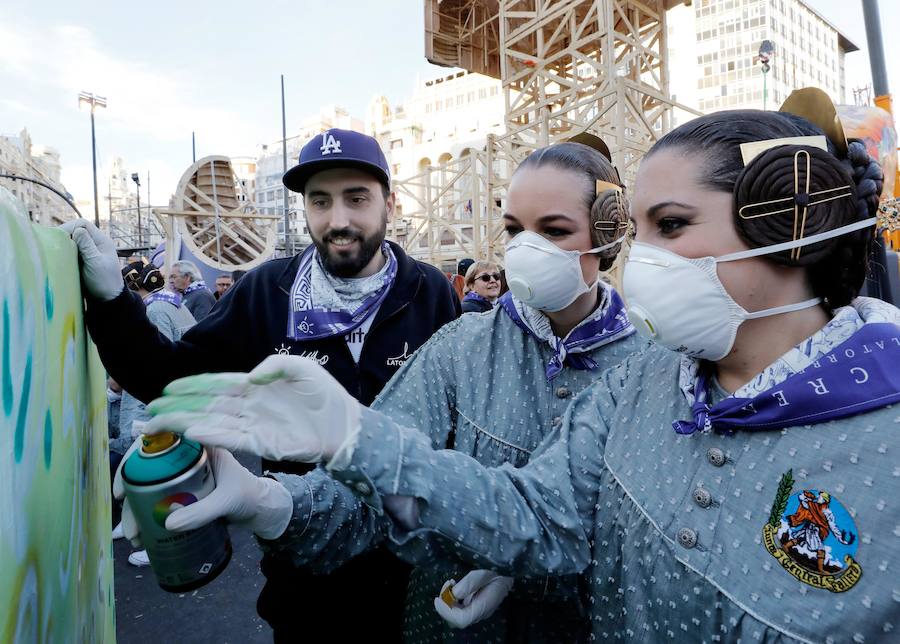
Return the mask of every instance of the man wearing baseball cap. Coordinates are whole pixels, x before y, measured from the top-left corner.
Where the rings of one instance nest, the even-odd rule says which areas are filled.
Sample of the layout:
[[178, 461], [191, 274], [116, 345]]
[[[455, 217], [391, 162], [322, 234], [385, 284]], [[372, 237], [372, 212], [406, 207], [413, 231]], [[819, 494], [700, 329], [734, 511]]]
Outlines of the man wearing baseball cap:
[[[409, 258], [398, 245], [385, 240], [386, 227], [395, 207], [389, 167], [376, 139], [357, 132], [332, 128], [312, 138], [301, 150], [298, 164], [283, 176], [284, 185], [304, 196], [306, 222], [313, 244], [294, 257], [269, 261], [249, 272], [224, 295], [208, 316], [175, 343], [160, 335], [148, 320], [141, 299], [124, 286], [114, 243], [88, 220], [76, 220], [63, 226], [77, 244], [82, 261], [81, 273], [87, 301], [86, 322], [110, 375], [136, 397], [149, 403], [174, 379], [203, 372], [250, 371], [271, 353], [293, 354], [317, 361], [363, 404], [369, 405], [394, 373], [437, 329], [460, 314], [460, 304], [445, 276], [436, 268]], [[310, 617], [342, 619], [341, 637], [372, 636], [374, 627], [391, 642], [400, 638], [408, 568], [383, 550], [359, 557], [326, 577], [293, 567], [288, 553], [265, 555], [261, 566], [268, 581], [258, 601], [258, 611], [273, 627], [275, 641], [293, 641], [309, 632]], [[310, 468], [300, 463], [263, 463], [269, 470], [302, 473]], [[359, 594], [351, 616], [332, 615], [336, 606], [346, 606], [348, 596]], [[275, 539], [287, 526], [253, 528], [262, 539]], [[261, 498], [284, 491], [267, 488], [265, 478], [258, 479]], [[132, 364], [145, 366], [136, 379]], [[125, 337], [122, 328], [132, 329]]]

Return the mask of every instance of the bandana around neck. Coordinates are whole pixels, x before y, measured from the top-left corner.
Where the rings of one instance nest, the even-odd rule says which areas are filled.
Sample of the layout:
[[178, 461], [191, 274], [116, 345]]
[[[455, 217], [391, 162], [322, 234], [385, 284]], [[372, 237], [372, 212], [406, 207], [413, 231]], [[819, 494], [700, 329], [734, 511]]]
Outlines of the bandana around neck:
[[474, 291], [471, 291], [465, 295], [463, 301], [475, 301], [484, 303], [492, 307], [494, 304], [487, 299], [482, 296]]
[[597, 364], [587, 353], [601, 346], [620, 340], [633, 334], [635, 330], [628, 319], [623, 302], [618, 293], [611, 287], [600, 281], [600, 304], [594, 312], [577, 326], [563, 339], [556, 337], [551, 328], [549, 319], [541, 312], [526, 305], [513, 297], [511, 291], [504, 294], [499, 301], [502, 309], [522, 331], [543, 342], [548, 342], [554, 353], [545, 370], [548, 381], [556, 377], [566, 364], [573, 368], [581, 370], [592, 370], [597, 368]]
[[160, 289], [151, 293], [142, 299], [146, 307], [153, 302], [159, 301], [166, 302], [180, 308], [182, 304], [182, 296], [170, 291], [164, 289]]
[[200, 281], [193, 282], [185, 289], [183, 295], [186, 296], [194, 292], [204, 289], [208, 290], [204, 280], [198, 280]]
[[682, 364], [682, 390], [691, 406], [692, 420], [677, 420], [672, 423], [675, 431], [682, 434], [713, 430], [720, 431], [778, 429], [795, 425], [820, 423], [869, 411], [900, 401], [900, 369], [895, 368], [900, 355], [900, 310], [872, 298], [857, 298], [851, 307], [842, 307], [824, 328], [788, 352], [751, 382], [717, 403], [711, 404], [710, 390], [713, 378], [711, 364], [691, 360]]
[[287, 334], [292, 340], [312, 340], [338, 335], [347, 335], [378, 310], [393, 284], [397, 274], [397, 260], [389, 245], [384, 243], [381, 250], [387, 259], [383, 268], [376, 274], [366, 278], [352, 279], [340, 278], [330, 274], [322, 266], [315, 246], [308, 247], [301, 256], [297, 273], [290, 292], [290, 305]]

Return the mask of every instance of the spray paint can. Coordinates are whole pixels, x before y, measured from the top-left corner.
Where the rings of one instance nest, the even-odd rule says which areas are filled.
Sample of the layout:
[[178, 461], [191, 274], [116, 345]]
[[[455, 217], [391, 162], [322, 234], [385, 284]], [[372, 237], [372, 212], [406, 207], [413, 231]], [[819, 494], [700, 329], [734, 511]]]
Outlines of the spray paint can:
[[130, 455], [122, 467], [122, 478], [129, 505], [140, 530], [141, 540], [147, 551], [153, 571], [161, 588], [171, 592], [182, 592], [198, 588], [213, 580], [227, 565], [232, 555], [232, 546], [225, 522], [220, 519], [194, 530], [180, 532], [170, 531], [165, 528], [165, 519], [175, 510], [204, 498], [215, 489], [215, 481], [205, 448], [200, 444], [171, 433], [163, 433], [139, 437], [142, 445]]

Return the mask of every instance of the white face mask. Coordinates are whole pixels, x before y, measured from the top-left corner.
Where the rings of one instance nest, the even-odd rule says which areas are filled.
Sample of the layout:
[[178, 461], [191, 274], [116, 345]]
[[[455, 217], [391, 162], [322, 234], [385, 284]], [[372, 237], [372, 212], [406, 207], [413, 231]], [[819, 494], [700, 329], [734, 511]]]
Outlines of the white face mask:
[[583, 255], [601, 252], [620, 243], [624, 236], [608, 244], [586, 251], [563, 250], [539, 234], [524, 230], [507, 243], [505, 257], [505, 266], [507, 281], [510, 290], [517, 299], [537, 310], [552, 312], [560, 311], [572, 303], [578, 297], [591, 289], [583, 279], [579, 258]]
[[716, 361], [728, 355], [732, 349], [738, 328], [745, 320], [766, 317], [813, 307], [822, 301], [818, 298], [750, 313], [735, 302], [725, 289], [718, 277], [716, 264], [775, 253], [816, 243], [874, 225], [876, 219], [872, 218], [798, 240], [717, 257], [686, 258], [656, 246], [638, 242], [634, 243], [624, 270], [623, 291], [630, 321], [642, 335], [659, 344], [692, 357]]

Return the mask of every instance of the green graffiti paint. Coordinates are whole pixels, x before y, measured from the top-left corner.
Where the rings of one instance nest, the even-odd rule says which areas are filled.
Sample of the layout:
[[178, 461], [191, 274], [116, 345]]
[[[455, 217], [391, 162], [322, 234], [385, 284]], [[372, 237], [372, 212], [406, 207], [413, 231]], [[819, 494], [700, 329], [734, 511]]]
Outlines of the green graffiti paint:
[[10, 416], [12, 412], [13, 402], [13, 394], [11, 364], [11, 349], [10, 344], [11, 330], [8, 300], [4, 298], [3, 305], [3, 326], [2, 349], [2, 385], [2, 399], [4, 412], [6, 416]]
[[0, 529], [0, 642], [115, 642], [113, 568], [104, 369], [84, 329], [83, 306], [76, 246], [63, 231], [31, 223], [23, 204], [8, 191], [0, 187], [0, 507], [15, 513]]
[[53, 439], [51, 414], [49, 409], [45, 413], [43, 440], [44, 456], [44, 464], [46, 469], [49, 470], [52, 460], [52, 445]]
[[54, 312], [54, 302], [53, 293], [49, 281], [49, 277], [45, 279], [45, 305], [46, 315], [48, 320], [52, 320]]
[[14, 438], [14, 458], [16, 462], [21, 462], [24, 447], [24, 442], [27, 416], [30, 396], [32, 369], [32, 356], [29, 350], [26, 361], [21, 394]]

